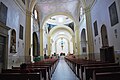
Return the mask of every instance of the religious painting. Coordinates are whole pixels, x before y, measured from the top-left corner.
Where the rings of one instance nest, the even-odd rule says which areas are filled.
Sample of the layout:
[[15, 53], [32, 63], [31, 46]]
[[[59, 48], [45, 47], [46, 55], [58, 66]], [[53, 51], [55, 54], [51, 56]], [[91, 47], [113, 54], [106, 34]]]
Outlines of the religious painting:
[[23, 27], [24, 26], [20, 25], [19, 33], [19, 37], [22, 41], [23, 39]]
[[94, 35], [97, 36], [98, 34], [97, 22], [96, 20], [93, 24], [94, 26]]
[[0, 22], [3, 22], [1, 23], [6, 24], [7, 16], [7, 12], [8, 8], [1, 2], [0, 3]]
[[11, 35], [10, 48], [10, 53], [16, 53], [16, 31], [14, 29], [11, 31]]
[[109, 10], [110, 17], [111, 25], [112, 26], [116, 25], [119, 21], [118, 20], [118, 16], [117, 12], [116, 3], [114, 2], [110, 5]]

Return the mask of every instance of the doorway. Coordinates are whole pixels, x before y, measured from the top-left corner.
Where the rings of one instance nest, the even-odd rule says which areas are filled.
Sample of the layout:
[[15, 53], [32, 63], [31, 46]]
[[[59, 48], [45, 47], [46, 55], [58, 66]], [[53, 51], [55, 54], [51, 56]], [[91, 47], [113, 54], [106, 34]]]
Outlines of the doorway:
[[106, 26], [104, 25], [102, 25], [101, 29], [101, 33], [102, 43], [102, 47], [108, 47], [109, 46], [108, 42], [108, 38]]
[[34, 31], [33, 36], [33, 54], [34, 58], [35, 56], [39, 56], [38, 47], [38, 40], [37, 35]]
[[108, 42], [108, 38], [106, 26], [104, 25], [102, 25], [101, 30], [102, 46], [102, 48], [100, 48], [100, 57], [101, 61], [106, 62], [115, 62], [114, 50], [114, 46], [109, 46]]
[[6, 38], [5, 37], [0, 35], [0, 67], [3, 68], [4, 66], [5, 61], [4, 63], [5, 54], [5, 49], [6, 51], [5, 47], [6, 49], [5, 42]]

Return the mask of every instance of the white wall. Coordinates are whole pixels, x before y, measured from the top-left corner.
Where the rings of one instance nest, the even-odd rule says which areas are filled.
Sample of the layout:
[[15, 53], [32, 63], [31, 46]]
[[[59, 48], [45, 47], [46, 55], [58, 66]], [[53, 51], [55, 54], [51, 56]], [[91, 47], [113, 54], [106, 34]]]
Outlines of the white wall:
[[[10, 67], [15, 64], [17, 65], [18, 62], [18, 64], [24, 61], [24, 56], [23, 58], [24, 54], [24, 48], [25, 42], [24, 44], [25, 38], [25, 24], [26, 20], [25, 22], [26, 16], [25, 11], [24, 11], [18, 7], [18, 5], [13, 1], [15, 0], [0, 0], [0, 2], [4, 2], [2, 3], [4, 4], [8, 7], [7, 16], [7, 20], [6, 25], [12, 29], [15, 29], [16, 33], [16, 49], [17, 53], [13, 54], [14, 53], [10, 53], [10, 34], [11, 30], [9, 30], [9, 35], [8, 33], [9, 37], [9, 41], [8, 44], [9, 42], [8, 49], [8, 67]], [[20, 24], [24, 27], [23, 40], [19, 39], [19, 28]], [[19, 47], [18, 45], [19, 42]]]
[[[102, 47], [101, 34], [101, 27], [104, 23], [106, 25], [107, 31], [108, 36], [109, 46], [114, 46], [114, 50], [117, 51], [119, 51], [119, 55], [120, 53], [120, 23], [117, 24], [112, 27], [111, 26], [110, 18], [109, 13], [109, 6], [115, 1], [116, 3], [118, 15], [119, 23], [120, 21], [120, 0], [96, 0], [96, 2], [92, 8], [91, 10], [92, 24], [93, 29], [94, 43], [94, 50], [95, 50], [94, 52], [98, 54], [100, 53], [100, 48]], [[94, 34], [94, 29], [93, 24], [97, 19], [98, 34], [99, 35], [95, 37]], [[119, 37], [115, 38], [114, 30], [117, 29], [118, 35], [118, 36]], [[96, 43], [95, 45], [95, 41], [96, 39]], [[97, 60], [97, 55], [96, 58]]]

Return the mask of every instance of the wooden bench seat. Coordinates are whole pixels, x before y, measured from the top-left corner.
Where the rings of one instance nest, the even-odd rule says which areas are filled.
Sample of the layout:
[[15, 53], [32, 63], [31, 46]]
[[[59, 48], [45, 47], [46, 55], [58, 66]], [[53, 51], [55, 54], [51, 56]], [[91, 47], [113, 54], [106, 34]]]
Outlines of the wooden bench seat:
[[35, 72], [41, 72], [42, 76], [43, 79], [44, 77], [44, 80], [48, 80], [46, 79], [50, 76], [47, 75], [47, 67], [42, 67], [34, 66], [36, 67], [31, 66], [33, 67], [27, 67], [27, 71], [23, 70], [20, 70], [20, 67], [12, 67], [12, 69], [8, 69], [2, 70], [2, 73], [20, 73], [20, 72], [24, 73], [24, 71], [28, 73], [29, 73], [32, 72], [30, 73]]
[[103, 73], [94, 73], [94, 77], [93, 80], [120, 80], [120, 72], [107, 72]]
[[22, 74], [29, 73], [40, 73], [41, 74], [41, 78], [44, 78], [42, 79], [47, 80], [46, 77], [46, 69], [44, 68], [28, 68], [23, 70], [17, 69], [2, 69], [2, 73], [24, 73]]
[[41, 80], [41, 76], [40, 73], [0, 73], [0, 80]]
[[[43, 60], [38, 62], [32, 63], [27, 64], [27, 68], [32, 68], [30, 69], [35, 68], [45, 68], [47, 71], [46, 75], [48, 79], [49, 80], [50, 80], [53, 73], [54, 72], [58, 62], [58, 59], [45, 59]], [[19, 69], [21, 67], [12, 67], [12, 69]], [[42, 73], [43, 73], [43, 72], [42, 71]]]
[[118, 66], [102, 66], [104, 67], [100, 66], [102, 67], [86, 67], [83, 80], [89, 80], [90, 78], [93, 79], [93, 76], [94, 72], [99, 73], [104, 73], [111, 72], [109, 73], [116, 72], [120, 72], [120, 67]]
[[[44, 78], [44, 80], [51, 80], [52, 73], [53, 73], [57, 65], [58, 61], [58, 59], [45, 59], [43, 60], [38, 62], [26, 64], [27, 68], [29, 71], [34, 70], [31, 72], [35, 71], [33, 72], [37, 72], [41, 71], [42, 75]], [[16, 70], [17, 73], [17, 70], [21, 70], [20, 69], [20, 67], [15, 67], [11, 66], [13, 67], [11, 68]], [[43, 67], [44, 69], [45, 70], [42, 69]], [[15, 72], [15, 71], [11, 70], [14, 72]], [[18, 71], [18, 72], [19, 72], [20, 71]], [[23, 72], [24, 72], [24, 71], [23, 70]], [[26, 71], [26, 73], [27, 73], [27, 72]]]
[[[89, 80], [85, 78], [87, 77], [86, 76], [84, 77], [82, 76], [88, 74], [83, 71], [85, 71], [86, 67], [100, 67], [113, 66], [117, 66], [120, 64], [116, 63], [107, 63], [99, 61], [92, 60], [88, 60], [77, 58], [73, 58], [65, 57], [65, 60], [73, 71], [78, 77], [79, 78], [82, 80]], [[87, 72], [88, 72], [88, 71], [87, 70]], [[89, 79], [89, 76], [88, 77]]]

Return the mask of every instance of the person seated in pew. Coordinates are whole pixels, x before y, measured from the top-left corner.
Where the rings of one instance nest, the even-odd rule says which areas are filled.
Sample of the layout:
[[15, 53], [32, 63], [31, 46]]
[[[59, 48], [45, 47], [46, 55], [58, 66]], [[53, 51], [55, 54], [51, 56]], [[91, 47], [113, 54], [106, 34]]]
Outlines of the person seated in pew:
[[34, 72], [34, 69], [30, 68], [29, 69], [26, 63], [22, 63], [20, 66], [20, 71], [23, 73], [29, 73]]
[[45, 52], [44, 57], [44, 59], [47, 59], [47, 54]]
[[26, 63], [22, 63], [20, 66], [20, 69], [23, 70], [27, 69], [27, 64]]

